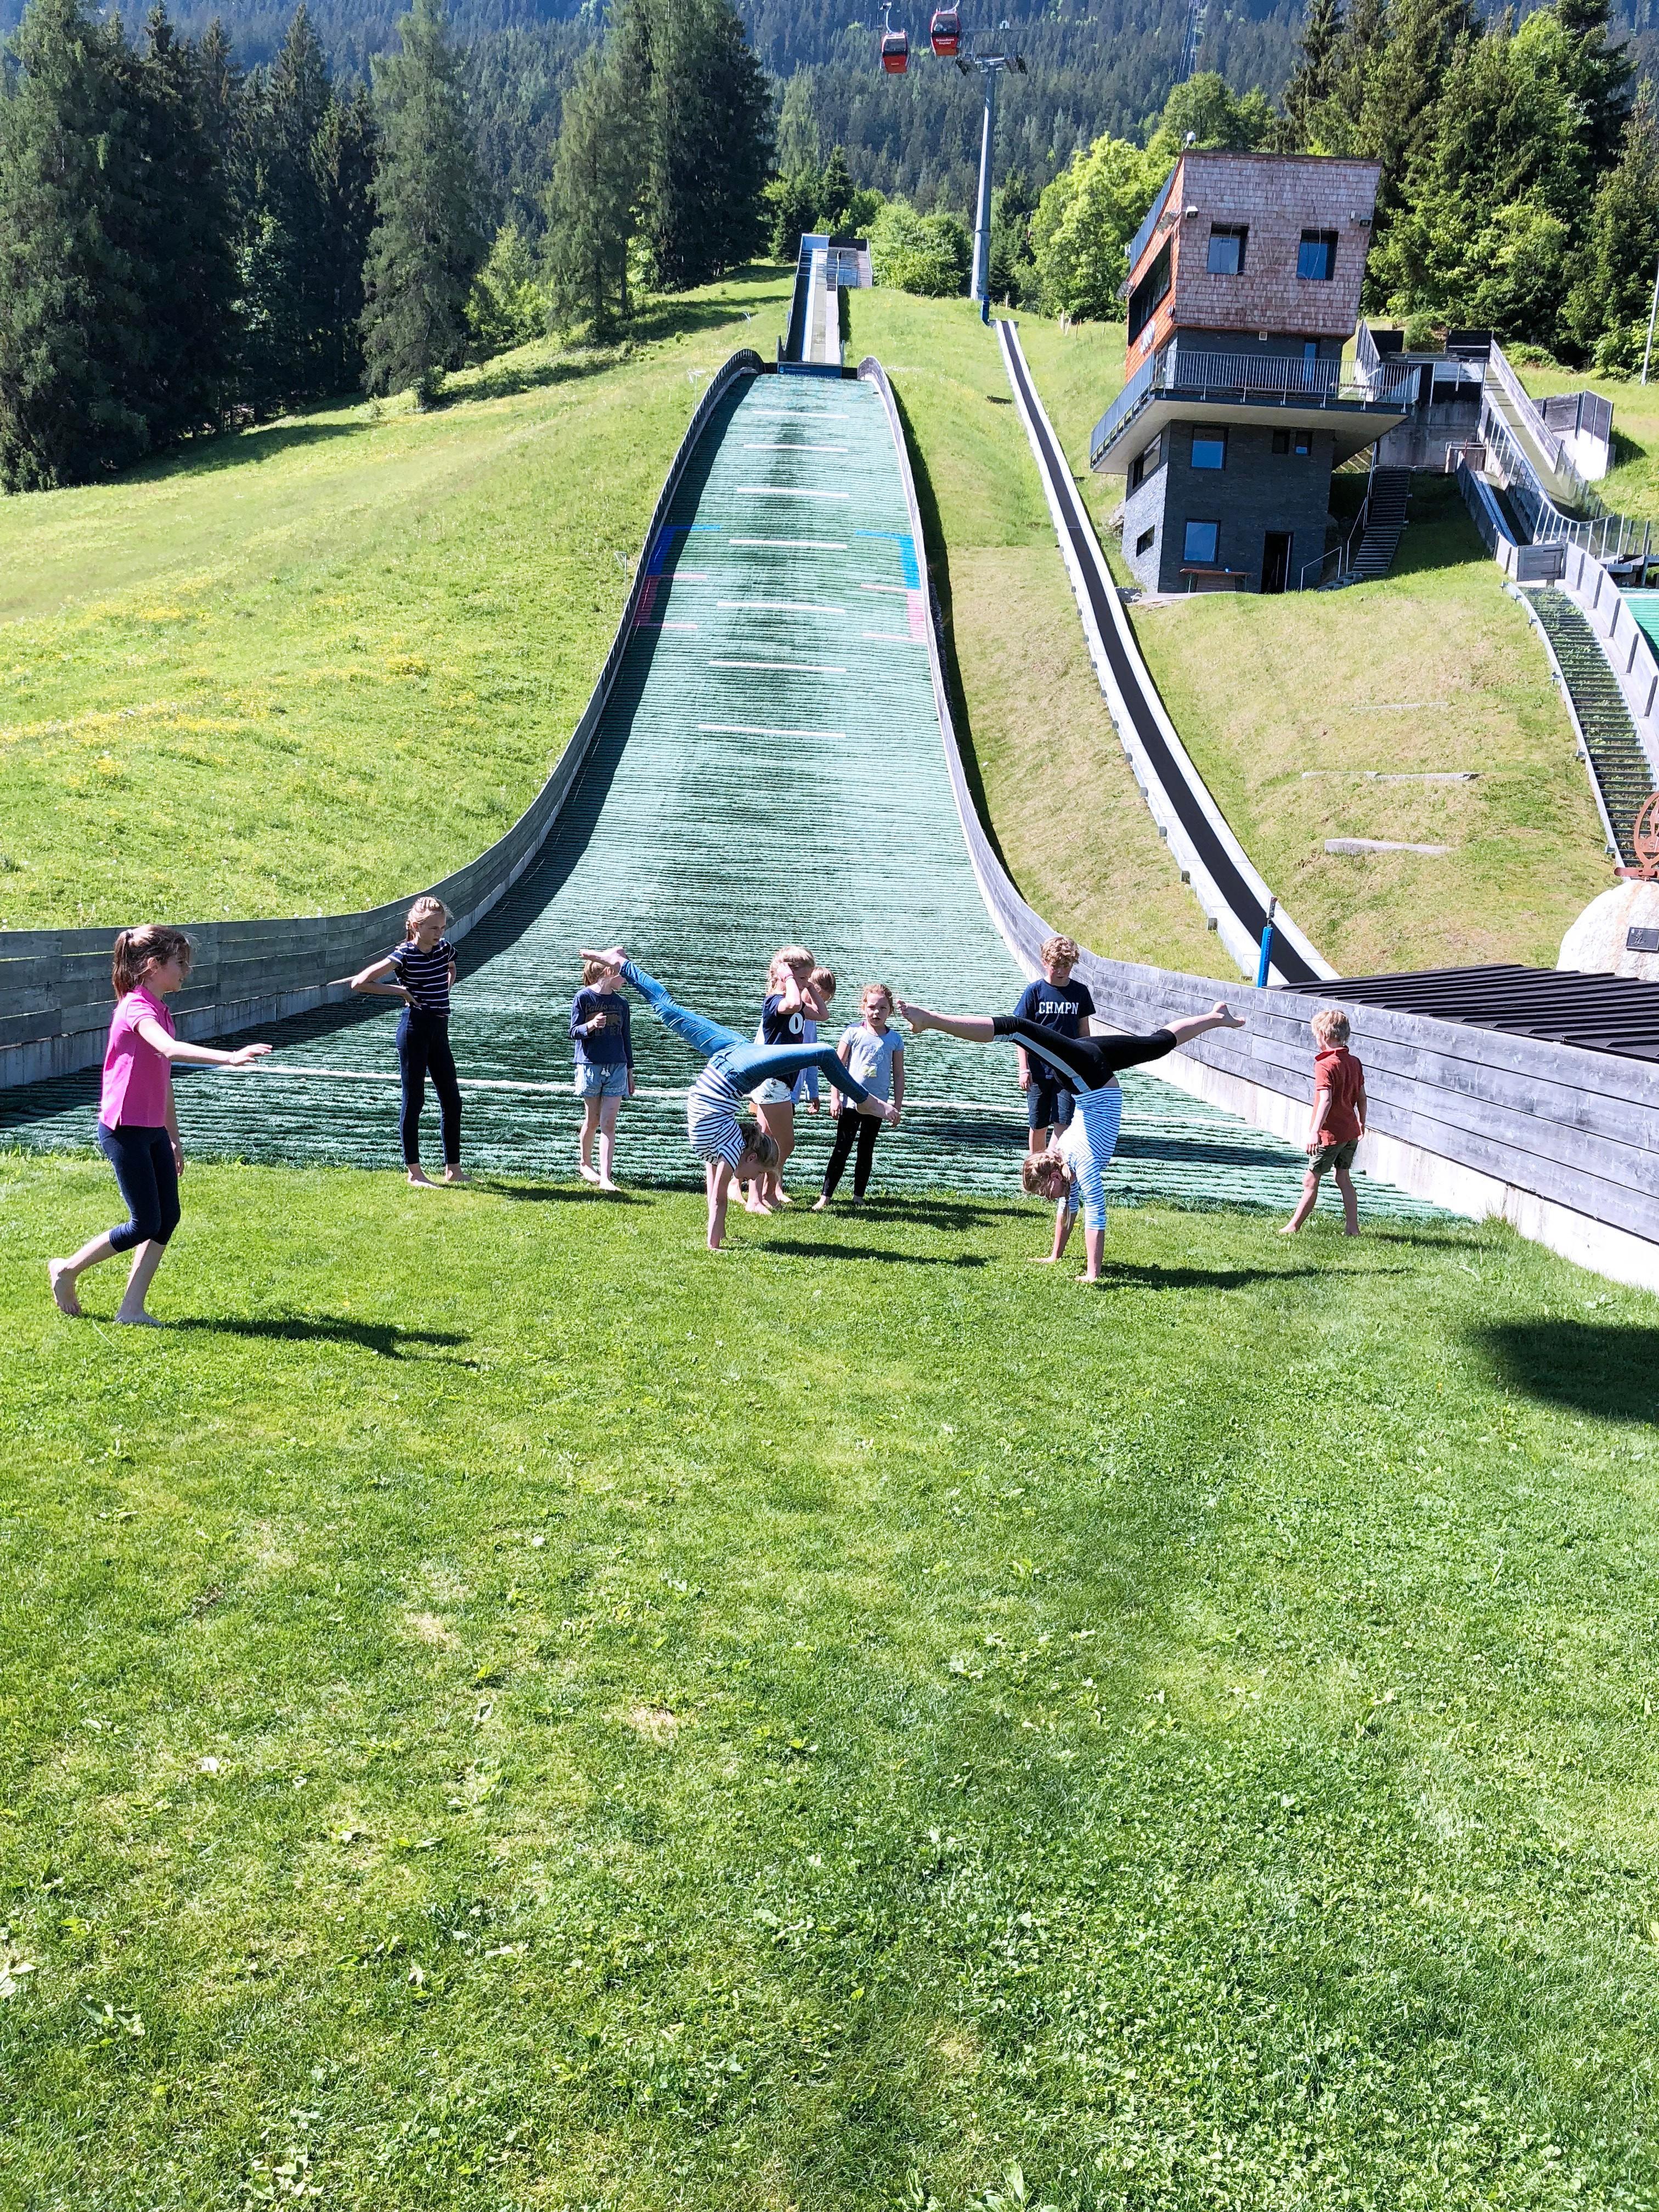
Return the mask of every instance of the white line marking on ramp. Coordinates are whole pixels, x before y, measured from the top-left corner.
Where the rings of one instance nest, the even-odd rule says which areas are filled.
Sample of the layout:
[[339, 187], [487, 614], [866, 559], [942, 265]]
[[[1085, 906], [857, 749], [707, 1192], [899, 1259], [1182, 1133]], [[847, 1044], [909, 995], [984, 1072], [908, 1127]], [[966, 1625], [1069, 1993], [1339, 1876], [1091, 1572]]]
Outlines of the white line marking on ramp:
[[845, 666], [829, 665], [796, 664], [726, 659], [711, 659], [708, 664], [710, 667], [781, 672], [805, 672], [826, 674], [842, 674], [847, 672]]
[[846, 447], [839, 445], [767, 442], [751, 442], [744, 444], [744, 450], [753, 452], [791, 452], [816, 453], [844, 455], [850, 450]]
[[925, 640], [918, 640], [907, 634], [872, 632], [866, 631], [861, 634], [864, 640], [897, 642], [911, 645], [925, 643]]
[[840, 617], [845, 615], [846, 610], [840, 606], [807, 603], [758, 600], [741, 601], [726, 599], [717, 601], [717, 608], [724, 610], [748, 610], [787, 611]]
[[770, 738], [823, 739], [843, 742], [846, 735], [845, 732], [832, 730], [790, 729], [751, 726], [698, 724], [699, 732], [709, 733], [754, 735]]
[[[402, 1077], [395, 1072], [345, 1069], [300, 1063], [276, 1065], [264, 1063], [258, 1079], [264, 1082], [276, 1077], [398, 1085]], [[570, 1080], [539, 1082], [525, 1079], [476, 1079], [460, 1075], [457, 1080], [461, 1090], [545, 1096], [569, 1099], [574, 1096]], [[908, 1094], [905, 1102], [907, 1109], [977, 1113], [1011, 1118], [1020, 1109], [1014, 1106], [993, 1105], [982, 1101], [945, 1098], [918, 1099]], [[689, 1089], [640, 1085], [635, 1097], [684, 1103]]]
[[735, 486], [738, 492], [747, 495], [843, 501], [850, 500], [851, 493], [843, 491], [744, 484]]
[[908, 586], [895, 586], [880, 584], [863, 583], [860, 587], [862, 591], [908, 597]]
[[848, 544], [834, 541], [782, 540], [748, 537], [734, 537], [729, 541], [734, 545], [791, 550], [848, 550]]

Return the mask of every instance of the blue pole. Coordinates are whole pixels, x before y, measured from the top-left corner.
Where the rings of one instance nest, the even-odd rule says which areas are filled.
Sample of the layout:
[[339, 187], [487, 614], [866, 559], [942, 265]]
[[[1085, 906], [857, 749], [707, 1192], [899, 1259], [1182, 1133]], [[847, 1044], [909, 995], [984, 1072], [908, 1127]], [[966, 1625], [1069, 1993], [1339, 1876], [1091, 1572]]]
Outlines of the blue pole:
[[1273, 953], [1276, 897], [1270, 896], [1266, 922], [1261, 941], [1260, 955], [1255, 982], [1258, 988], [1267, 988], [1268, 981]]

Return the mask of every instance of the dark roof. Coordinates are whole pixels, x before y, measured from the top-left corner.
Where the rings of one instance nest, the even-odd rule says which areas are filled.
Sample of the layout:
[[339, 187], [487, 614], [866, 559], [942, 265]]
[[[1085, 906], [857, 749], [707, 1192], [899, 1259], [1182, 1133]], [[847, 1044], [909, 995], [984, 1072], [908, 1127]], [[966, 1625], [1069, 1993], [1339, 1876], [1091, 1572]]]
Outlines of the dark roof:
[[1324, 996], [1659, 1063], [1659, 984], [1605, 975], [1504, 964], [1336, 979], [1319, 987]]

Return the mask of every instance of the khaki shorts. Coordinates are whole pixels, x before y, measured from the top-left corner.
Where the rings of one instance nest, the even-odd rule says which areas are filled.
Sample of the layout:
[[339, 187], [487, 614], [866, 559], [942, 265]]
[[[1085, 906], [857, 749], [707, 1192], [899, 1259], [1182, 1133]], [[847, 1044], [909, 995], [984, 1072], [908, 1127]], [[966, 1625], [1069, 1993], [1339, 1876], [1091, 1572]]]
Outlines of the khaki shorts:
[[1326, 1145], [1316, 1154], [1309, 1155], [1309, 1170], [1317, 1178], [1322, 1178], [1334, 1168], [1346, 1172], [1352, 1169], [1357, 1152], [1358, 1139], [1340, 1145]]

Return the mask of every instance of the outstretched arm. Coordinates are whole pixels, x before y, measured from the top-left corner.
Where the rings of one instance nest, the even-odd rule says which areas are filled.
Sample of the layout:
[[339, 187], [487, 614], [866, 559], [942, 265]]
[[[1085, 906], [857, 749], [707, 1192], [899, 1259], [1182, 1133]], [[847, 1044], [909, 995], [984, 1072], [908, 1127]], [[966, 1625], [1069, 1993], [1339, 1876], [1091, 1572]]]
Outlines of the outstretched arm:
[[246, 1066], [258, 1058], [269, 1054], [272, 1048], [268, 1042], [253, 1043], [229, 1051], [199, 1046], [173, 1036], [152, 1017], [143, 1016], [133, 1026], [143, 1042], [168, 1061], [226, 1067]]

